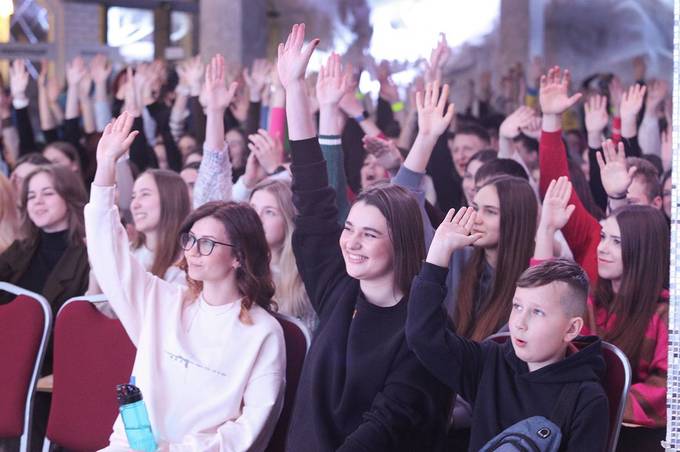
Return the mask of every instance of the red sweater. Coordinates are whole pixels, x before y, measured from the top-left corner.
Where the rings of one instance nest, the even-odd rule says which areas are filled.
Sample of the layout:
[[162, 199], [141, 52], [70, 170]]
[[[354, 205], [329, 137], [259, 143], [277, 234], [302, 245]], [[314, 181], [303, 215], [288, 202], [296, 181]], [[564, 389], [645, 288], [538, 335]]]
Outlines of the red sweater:
[[[647, 328], [639, 362], [630, 364], [633, 368], [633, 379], [624, 415], [624, 421], [649, 427], [660, 427], [666, 424], [666, 386], [668, 359], [667, 355], [668, 337], [668, 303], [660, 303]], [[569, 203], [575, 205], [575, 211], [562, 231], [571, 249], [575, 259], [585, 270], [590, 280], [591, 288], [594, 288], [598, 280], [597, 249], [600, 239], [600, 224], [584, 207], [575, 191], [572, 191]], [[569, 176], [566, 152], [561, 136], [561, 131], [555, 132], [542, 132], [539, 147], [540, 179], [539, 184], [541, 195], [544, 196], [550, 181], [561, 176]], [[609, 314], [605, 308], [596, 306], [593, 300], [589, 299], [589, 308], [595, 321], [597, 331], [593, 331], [588, 324], [582, 330], [582, 334], [594, 334], [612, 329], [616, 318]], [[532, 260], [532, 266], [540, 261]]]
[[[596, 283], [598, 278], [597, 263], [597, 248], [600, 241], [600, 224], [586, 209], [583, 205], [575, 190], [573, 189], [569, 203], [574, 204], [576, 208], [570, 219], [562, 231], [575, 259], [585, 270], [593, 287]], [[549, 132], [543, 131], [541, 135], [539, 147], [540, 178], [539, 185], [541, 197], [544, 196], [551, 180], [564, 176], [569, 177], [568, 165], [566, 151], [561, 136], [561, 131]]]
[[[626, 403], [624, 414], [624, 422], [656, 428], [664, 427], [666, 423], [666, 392], [668, 361], [668, 303], [660, 302], [646, 329], [638, 363], [631, 363], [633, 367], [632, 383]], [[596, 306], [591, 298], [588, 302], [591, 315], [595, 320], [595, 332], [587, 325], [583, 325], [582, 334], [592, 334], [613, 329], [615, 322], [615, 316], [608, 313], [606, 308]]]

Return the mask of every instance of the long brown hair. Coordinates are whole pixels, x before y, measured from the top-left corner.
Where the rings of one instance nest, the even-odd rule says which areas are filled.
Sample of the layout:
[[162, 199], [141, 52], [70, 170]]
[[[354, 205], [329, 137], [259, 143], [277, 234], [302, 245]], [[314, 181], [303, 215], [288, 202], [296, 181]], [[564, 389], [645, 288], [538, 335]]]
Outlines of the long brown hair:
[[273, 279], [275, 283], [275, 298], [280, 312], [291, 315], [297, 318], [306, 318], [313, 309], [298, 271], [292, 245], [292, 237], [295, 226], [294, 221], [296, 210], [292, 200], [292, 193], [290, 184], [279, 180], [265, 180], [255, 186], [251, 194], [251, 198], [257, 191], [262, 190], [272, 195], [276, 200], [285, 224], [284, 239], [279, 264], [279, 271], [273, 274]]
[[[230, 243], [235, 246], [231, 249], [241, 265], [236, 269], [236, 282], [239, 292], [243, 297], [240, 318], [242, 322], [249, 324], [251, 320], [247, 312], [254, 303], [271, 312], [276, 310], [276, 304], [272, 301], [275, 291], [270, 269], [270, 251], [265, 236], [261, 220], [253, 208], [244, 203], [214, 201], [206, 203], [191, 213], [180, 228], [180, 233], [189, 232], [193, 225], [199, 220], [206, 217], [212, 217], [222, 224]], [[191, 296], [197, 298], [203, 287], [203, 282], [191, 279], [187, 272], [187, 280]], [[180, 268], [186, 272], [188, 267], [184, 256], [180, 263]]]
[[617, 220], [621, 233], [621, 249], [623, 269], [619, 291], [615, 295], [610, 280], [599, 278], [595, 293], [596, 304], [608, 310], [609, 314], [615, 316], [615, 324], [612, 330], [599, 332], [603, 339], [616, 345], [625, 353], [633, 366], [637, 365], [646, 330], [661, 300], [661, 292], [668, 287], [670, 235], [666, 220], [662, 212], [649, 206], [635, 205], [628, 205], [615, 210], [611, 215]]
[[[534, 250], [534, 242], [537, 225], [538, 205], [535, 193], [527, 181], [521, 178], [510, 176], [499, 176], [489, 180], [481, 187], [494, 186], [498, 194], [500, 211], [500, 231], [498, 245], [498, 254], [492, 288], [486, 300], [476, 299], [476, 294], [482, 272], [486, 264], [484, 248], [476, 248], [462, 272], [454, 319], [458, 334], [476, 340], [481, 340], [494, 333], [508, 320], [511, 307], [511, 301], [514, 294], [518, 278], [527, 267]], [[482, 303], [487, 307], [475, 317], [475, 304]]]
[[425, 257], [424, 233], [421, 214], [417, 202], [409, 192], [400, 186], [392, 185], [378, 184], [362, 192], [355, 200], [377, 208], [386, 219], [388, 234], [392, 244], [394, 255], [394, 283], [404, 295], [409, 294], [412, 280], [418, 273]]
[[[168, 269], [177, 262], [181, 254], [181, 247], [177, 238], [182, 224], [191, 210], [190, 201], [185, 182], [178, 174], [172, 171], [153, 169], [142, 173], [151, 175], [155, 182], [159, 193], [160, 215], [158, 226], [158, 239], [150, 272], [158, 277], [163, 278]], [[133, 248], [137, 249], [145, 243], [145, 236], [140, 231], [133, 242]]]
[[27, 239], [33, 242], [39, 238], [39, 229], [30, 219], [27, 212], [27, 201], [29, 184], [32, 178], [41, 173], [47, 174], [51, 179], [55, 190], [61, 198], [65, 201], [67, 209], [68, 231], [68, 237], [71, 244], [83, 243], [85, 232], [83, 210], [87, 200], [87, 195], [82, 180], [78, 177], [74, 177], [74, 173], [69, 169], [63, 166], [51, 164], [47, 165], [40, 165], [27, 175], [23, 182], [21, 197], [21, 205], [22, 227], [24, 235]]

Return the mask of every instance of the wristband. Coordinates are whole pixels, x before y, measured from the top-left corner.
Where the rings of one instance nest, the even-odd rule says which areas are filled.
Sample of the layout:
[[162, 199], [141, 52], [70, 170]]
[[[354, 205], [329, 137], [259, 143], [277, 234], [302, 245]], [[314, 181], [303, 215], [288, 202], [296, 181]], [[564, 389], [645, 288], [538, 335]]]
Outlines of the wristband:
[[391, 106], [392, 111], [396, 113], [401, 111], [404, 110], [405, 106], [404, 102], [400, 101], [399, 101], [392, 103]]
[[359, 91], [358, 90], [355, 94], [356, 99], [360, 100], [360, 101], [364, 99], [365, 95]]
[[608, 198], [612, 200], [621, 200], [626, 199], [627, 195], [627, 192], [622, 193], [624, 194], [616, 195], [608, 195]]
[[528, 87], [527, 85], [526, 92], [529, 96], [536, 97], [539, 95], [539, 90], [538, 88]]
[[362, 122], [370, 117], [369, 113], [365, 110], [360, 114], [352, 118], [358, 123], [360, 123]]

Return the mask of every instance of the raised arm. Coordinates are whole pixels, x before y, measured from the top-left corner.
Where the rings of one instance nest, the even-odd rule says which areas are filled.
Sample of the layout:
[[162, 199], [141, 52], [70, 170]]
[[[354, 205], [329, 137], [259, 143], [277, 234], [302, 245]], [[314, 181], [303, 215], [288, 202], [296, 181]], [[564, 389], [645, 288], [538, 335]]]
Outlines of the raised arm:
[[106, 125], [112, 119], [111, 107], [108, 96], [107, 84], [111, 71], [111, 65], [107, 58], [102, 54], [98, 54], [92, 60], [90, 64], [90, 72], [94, 81], [95, 91], [94, 101], [95, 125], [97, 131], [103, 131]]
[[589, 183], [591, 191], [596, 202], [602, 209], [606, 209], [607, 201], [606, 193], [602, 185], [600, 174], [596, 164], [597, 162], [596, 157], [597, 153], [601, 151], [601, 144], [604, 139], [604, 131], [609, 121], [609, 116], [607, 112], [607, 101], [606, 97], [598, 95], [593, 95], [584, 106], [588, 148], [588, 157], [590, 165], [589, 176]]
[[91, 200], [85, 208], [85, 225], [88, 242], [88, 254], [92, 270], [99, 284], [124, 326], [133, 343], [137, 344], [146, 313], [150, 310], [151, 300], [164, 301], [175, 297], [181, 288], [166, 282], [146, 271], [131, 253], [127, 233], [121, 224], [118, 209], [114, 206], [116, 161], [128, 150], [138, 131], [131, 132], [133, 117], [125, 111], [113, 122], [106, 126], [97, 148], [97, 168], [91, 190]]
[[612, 210], [627, 204], [626, 200], [628, 189], [632, 181], [632, 177], [637, 167], [627, 168], [624, 144], [620, 142], [617, 147], [610, 139], [602, 143], [602, 152], [596, 155], [598, 165], [603, 186], [609, 200], [609, 209]]
[[411, 149], [393, 181], [394, 184], [399, 185], [409, 190], [419, 202], [425, 233], [425, 245], [428, 246], [433, 234], [433, 230], [426, 212], [424, 202], [424, 193], [422, 189], [422, 181], [436, 143], [440, 136], [447, 130], [455, 112], [455, 108], [453, 104], [446, 106], [449, 90], [449, 86], [445, 84], [440, 93], [439, 81], [428, 83], [424, 92], [416, 93], [416, 102], [418, 110], [418, 133]]
[[567, 177], [563, 176], [558, 179], [550, 182], [543, 201], [540, 219], [536, 234], [535, 244], [534, 259], [543, 260], [554, 258], [554, 245], [555, 233], [564, 227], [574, 211], [575, 207], [573, 204], [568, 204], [571, 196], [572, 186]]
[[216, 200], [231, 200], [232, 194], [232, 176], [227, 144], [225, 138], [223, 118], [225, 112], [232, 100], [238, 85], [237, 82], [232, 82], [228, 88], [225, 82], [225, 64], [223, 56], [218, 54], [213, 57], [205, 72], [205, 88], [207, 92], [206, 125], [204, 151], [204, 158], [201, 163], [194, 189], [194, 207], [196, 208], [209, 201]]
[[463, 207], [457, 212], [450, 210], [436, 232], [421, 272], [414, 280], [409, 299], [406, 327], [406, 338], [409, 345], [423, 365], [435, 376], [452, 389], [464, 396], [466, 400], [473, 401], [483, 363], [481, 345], [458, 336], [449, 326], [450, 322], [443, 305], [446, 295], [445, 282], [449, 263], [454, 252], [472, 244], [479, 239], [480, 234], [470, 234], [476, 217], [473, 209]]
[[319, 142], [326, 161], [330, 187], [334, 188], [336, 195], [336, 202], [339, 212], [338, 222], [343, 226], [350, 207], [347, 197], [347, 189], [346, 176], [344, 168], [344, 156], [341, 137], [345, 122], [345, 114], [340, 110], [339, 103], [343, 96], [350, 91], [350, 74], [343, 74], [339, 55], [332, 53], [325, 66], [322, 66], [317, 78], [316, 89], [316, 95], [319, 106]]
[[[578, 93], [572, 96], [567, 95], [570, 76], [567, 70], [563, 75], [560, 67], [554, 67], [549, 70], [547, 75], [541, 76], [539, 99], [543, 114], [542, 121], [542, 131], [539, 144], [540, 190], [544, 195], [550, 182], [562, 176], [569, 177], [566, 150], [561, 135], [561, 114], [575, 104], [582, 97]], [[600, 226], [597, 221], [585, 208], [574, 190], [568, 203], [575, 205], [574, 213], [562, 230], [576, 260], [586, 271], [592, 283], [597, 281], [597, 247], [599, 243], [599, 234]]]
[[285, 44], [279, 44], [277, 68], [280, 80], [286, 92], [286, 113], [292, 150], [293, 200], [298, 211], [293, 239], [293, 247], [298, 268], [313, 307], [320, 315], [324, 309], [328, 291], [332, 290], [343, 278], [347, 278], [344, 263], [338, 241], [342, 229], [337, 223], [337, 210], [334, 190], [329, 186], [326, 165], [315, 133], [314, 120], [311, 114], [304, 76], [308, 62], [314, 49], [319, 44], [317, 39], [303, 47], [305, 24], [295, 24]]
[[10, 87], [12, 98], [12, 104], [16, 113], [17, 128], [19, 137], [19, 155], [36, 151], [35, 139], [28, 111], [29, 101], [26, 92], [29, 80], [29, 75], [27, 71], [23, 60], [14, 60], [10, 69]]

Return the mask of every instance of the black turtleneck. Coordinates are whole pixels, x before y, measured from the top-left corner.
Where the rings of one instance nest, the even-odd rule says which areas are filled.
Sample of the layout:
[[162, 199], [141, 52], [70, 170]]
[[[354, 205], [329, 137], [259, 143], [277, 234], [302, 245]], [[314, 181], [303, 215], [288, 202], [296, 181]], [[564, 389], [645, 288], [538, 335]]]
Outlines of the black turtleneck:
[[37, 293], [42, 293], [47, 278], [63, 255], [68, 246], [68, 230], [61, 231], [52, 233], [48, 233], [41, 230], [38, 237], [39, 242], [38, 247], [26, 271], [17, 282], [18, 286]]

